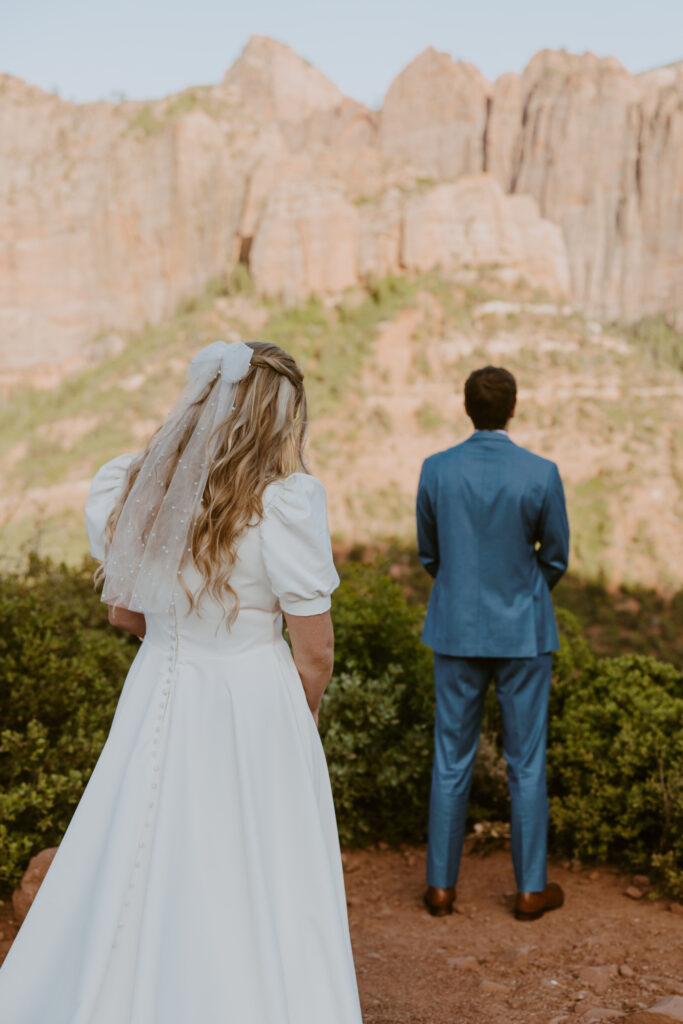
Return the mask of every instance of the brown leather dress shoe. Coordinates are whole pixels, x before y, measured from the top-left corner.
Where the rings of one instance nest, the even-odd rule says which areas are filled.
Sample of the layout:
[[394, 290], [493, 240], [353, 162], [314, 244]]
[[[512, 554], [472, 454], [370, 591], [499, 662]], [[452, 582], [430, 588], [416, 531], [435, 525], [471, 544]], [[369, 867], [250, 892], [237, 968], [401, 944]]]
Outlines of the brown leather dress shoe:
[[456, 892], [455, 887], [443, 888], [428, 886], [423, 896], [424, 905], [432, 916], [440, 917], [450, 915], [453, 910], [453, 904], [456, 898]]
[[529, 921], [538, 919], [547, 911], [561, 907], [564, 902], [564, 892], [557, 883], [549, 883], [542, 892], [517, 893], [514, 906], [514, 915], [517, 920]]

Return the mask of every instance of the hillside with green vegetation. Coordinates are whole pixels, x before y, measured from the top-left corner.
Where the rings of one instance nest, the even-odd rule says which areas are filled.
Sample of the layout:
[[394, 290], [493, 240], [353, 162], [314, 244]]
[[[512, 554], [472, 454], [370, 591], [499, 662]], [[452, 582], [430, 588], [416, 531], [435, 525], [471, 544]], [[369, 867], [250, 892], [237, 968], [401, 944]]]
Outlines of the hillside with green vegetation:
[[310, 462], [329, 490], [332, 537], [342, 553], [355, 545], [412, 544], [414, 491], [421, 461], [427, 454], [466, 438], [472, 428], [462, 409], [462, 385], [471, 369], [489, 362], [507, 366], [517, 376], [520, 402], [511, 429], [513, 440], [557, 461], [566, 485], [572, 530], [572, 571], [576, 577], [609, 585], [646, 586], [673, 595], [681, 581], [680, 527], [683, 516], [683, 437], [681, 417], [683, 390], [683, 339], [658, 319], [631, 326], [601, 325], [553, 303], [523, 282], [508, 283], [495, 267], [463, 271], [453, 278], [434, 273], [381, 280], [323, 301], [314, 298], [298, 306], [254, 297], [247, 271], [241, 266], [228, 282], [215, 282], [202, 296], [184, 302], [171, 321], [118, 340], [113, 354], [75, 370], [51, 389], [29, 383], [7, 395], [0, 412], [0, 558], [6, 567], [22, 565], [31, 550], [76, 563], [87, 549], [81, 511], [91, 476], [101, 463], [122, 451], [138, 451], [174, 402], [192, 354], [216, 337], [269, 339], [289, 350], [304, 368], [311, 412]]

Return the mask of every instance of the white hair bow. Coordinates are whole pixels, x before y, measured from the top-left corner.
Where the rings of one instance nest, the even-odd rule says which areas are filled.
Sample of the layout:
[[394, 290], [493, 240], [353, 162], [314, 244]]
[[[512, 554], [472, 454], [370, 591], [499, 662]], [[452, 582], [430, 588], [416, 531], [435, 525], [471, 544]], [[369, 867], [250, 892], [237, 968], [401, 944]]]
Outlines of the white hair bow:
[[187, 374], [187, 380], [192, 381], [209, 374], [213, 376], [220, 373], [224, 382], [231, 383], [237, 383], [245, 376], [248, 371], [253, 353], [252, 349], [243, 342], [226, 343], [220, 339], [203, 348], [194, 358], [190, 364]]

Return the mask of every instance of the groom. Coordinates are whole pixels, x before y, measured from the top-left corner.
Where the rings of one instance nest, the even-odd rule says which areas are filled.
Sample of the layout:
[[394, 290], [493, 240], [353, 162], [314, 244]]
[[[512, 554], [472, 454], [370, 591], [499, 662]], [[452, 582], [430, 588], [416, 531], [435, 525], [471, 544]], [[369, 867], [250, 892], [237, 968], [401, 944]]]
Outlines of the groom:
[[511, 804], [511, 848], [517, 888], [514, 910], [516, 918], [529, 921], [564, 903], [560, 886], [545, 883], [548, 812], [545, 771], [546, 726], [553, 652], [559, 645], [550, 591], [567, 569], [569, 533], [563, 489], [556, 465], [514, 444], [506, 432], [516, 406], [516, 379], [505, 369], [488, 366], [472, 373], [465, 384], [465, 408], [476, 430], [465, 442], [430, 457], [423, 464], [417, 496], [418, 553], [425, 568], [434, 578], [422, 639], [433, 648], [436, 703], [435, 746], [431, 791], [425, 905], [435, 917], [451, 913], [464, 837], [467, 806], [487, 687], [493, 676], [501, 709]]

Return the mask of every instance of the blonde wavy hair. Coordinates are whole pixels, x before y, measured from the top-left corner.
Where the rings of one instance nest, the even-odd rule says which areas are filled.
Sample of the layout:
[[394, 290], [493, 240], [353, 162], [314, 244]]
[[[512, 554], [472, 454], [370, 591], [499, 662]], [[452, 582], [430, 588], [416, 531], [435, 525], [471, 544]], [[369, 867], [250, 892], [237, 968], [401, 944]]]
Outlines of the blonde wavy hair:
[[[183, 583], [191, 608], [197, 608], [205, 592], [221, 603], [227, 594], [233, 597], [233, 608], [226, 614], [228, 626], [234, 621], [239, 611], [239, 600], [229, 581], [235, 560], [237, 543], [245, 528], [258, 522], [263, 516], [263, 492], [268, 485], [295, 472], [309, 473], [304, 454], [307, 431], [307, 405], [302, 372], [293, 358], [278, 346], [264, 342], [248, 341], [247, 345], [253, 350], [249, 370], [237, 387], [233, 410], [227, 419], [216, 428], [213, 437], [218, 441], [215, 459], [209, 470], [200, 511], [193, 527], [190, 546], [193, 562], [203, 578], [202, 587], [193, 595]], [[205, 403], [218, 382], [216, 377], [195, 403], [164, 482], [167, 490], [178, 462], [193, 433]], [[153, 437], [143, 452], [130, 466], [122, 494], [109, 516], [105, 533], [107, 541], [111, 541], [123, 507], [152, 443]], [[104, 577], [104, 571], [101, 565], [94, 576], [97, 583]]]

